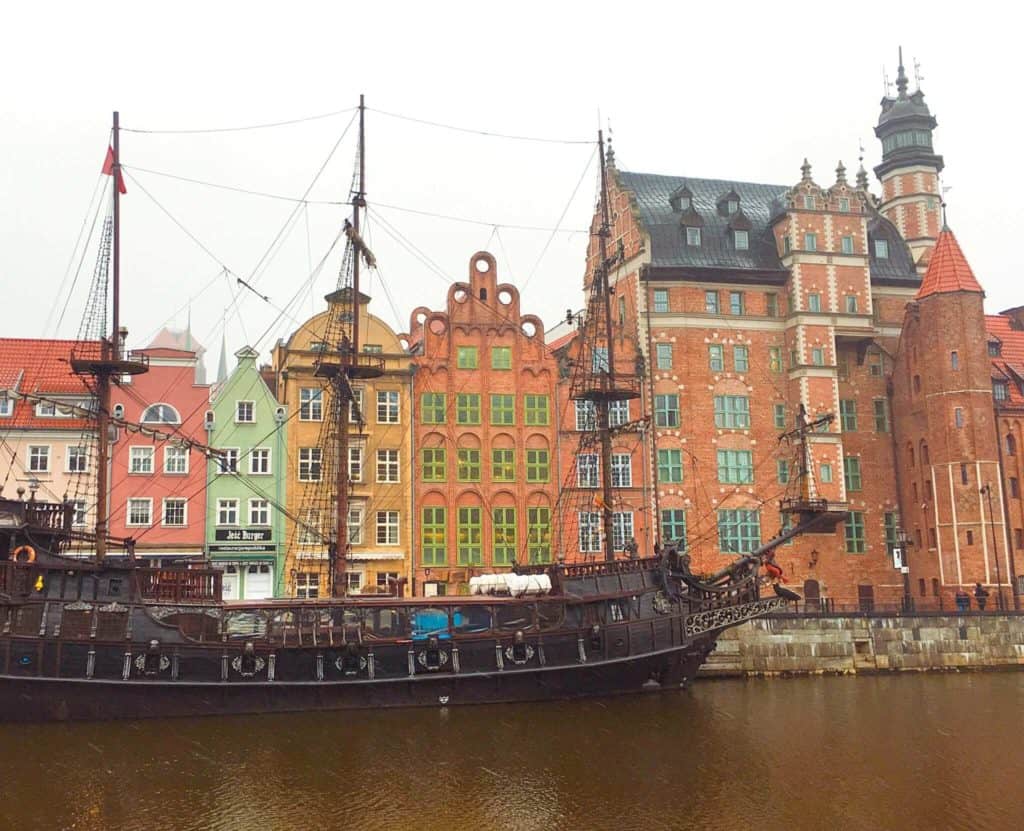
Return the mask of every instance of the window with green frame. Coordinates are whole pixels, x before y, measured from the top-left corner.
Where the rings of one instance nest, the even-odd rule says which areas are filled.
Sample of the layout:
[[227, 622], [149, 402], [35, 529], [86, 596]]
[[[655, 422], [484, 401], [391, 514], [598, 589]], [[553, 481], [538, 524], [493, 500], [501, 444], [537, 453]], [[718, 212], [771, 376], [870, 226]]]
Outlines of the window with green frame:
[[678, 449], [657, 449], [657, 473], [659, 482], [679, 483], [683, 481], [682, 451]]
[[514, 425], [515, 421], [515, 399], [514, 395], [499, 394], [490, 394], [490, 423], [493, 425]]
[[423, 507], [422, 512], [421, 535], [421, 547], [422, 565], [427, 566], [443, 565], [447, 562], [446, 551], [447, 528], [446, 523], [446, 509], [442, 507]]
[[732, 429], [746, 429], [750, 428], [749, 398], [745, 396], [723, 395], [714, 397], [714, 412], [715, 426], [719, 428]]
[[480, 425], [480, 395], [476, 393], [458, 393], [456, 400], [456, 420], [458, 424], [467, 424]]
[[478, 366], [478, 348], [475, 346], [459, 346], [457, 349], [457, 367], [460, 369], [476, 369]]
[[547, 426], [549, 423], [549, 396], [545, 394], [529, 394], [525, 396], [525, 424], [529, 426]]
[[481, 477], [480, 449], [461, 448], [457, 450], [457, 481], [464, 482], [479, 482]]
[[720, 344], [712, 344], [708, 346], [709, 358], [709, 367], [712, 372], [720, 372], [724, 371], [724, 347]]
[[781, 347], [774, 346], [769, 348], [769, 370], [776, 373], [782, 372], [782, 351]]
[[660, 427], [679, 427], [679, 398], [677, 394], [654, 395], [655, 426]]
[[874, 399], [873, 403], [875, 431], [879, 433], [889, 433], [889, 426], [888, 406], [886, 399]]
[[686, 526], [686, 511], [682, 509], [661, 509], [660, 536], [663, 545], [672, 544], [678, 546], [680, 550], [685, 550], [687, 533]]
[[857, 431], [858, 427], [857, 420], [856, 401], [851, 399], [845, 399], [839, 401], [840, 407], [840, 414], [841, 430], [844, 432], [852, 432]]
[[753, 483], [753, 465], [752, 452], [743, 450], [717, 450], [718, 476], [719, 482], [733, 484], [748, 484]]
[[860, 491], [862, 488], [862, 483], [859, 457], [848, 456], [844, 458], [844, 478], [845, 486], [847, 491]]
[[855, 511], [851, 511], [847, 513], [845, 525], [845, 531], [846, 553], [864, 553], [866, 549], [865, 535], [864, 516], [863, 512]]
[[497, 370], [507, 370], [511, 369], [511, 347], [503, 346], [491, 346], [491, 368]]
[[899, 546], [898, 532], [899, 524], [898, 514], [895, 512], [885, 512], [883, 521], [885, 540], [888, 552]]
[[446, 448], [423, 448], [421, 451], [421, 462], [423, 481], [432, 482], [444, 482], [446, 479]]
[[515, 508], [503, 508], [499, 507], [492, 510], [492, 537], [493, 565], [510, 565], [515, 558], [516, 550], [516, 513]]
[[759, 512], [755, 510], [718, 510], [718, 519], [719, 547], [722, 552], [739, 553], [748, 553], [760, 545], [760, 523]]
[[777, 481], [780, 483], [785, 484], [789, 482], [789, 465], [788, 460], [780, 459], [777, 462]]
[[734, 366], [735, 372], [745, 372], [749, 371], [749, 348], [744, 345], [736, 345], [733, 348]]
[[446, 423], [446, 413], [447, 405], [445, 393], [423, 393], [421, 396], [421, 415], [422, 423], [427, 424], [442, 424]]
[[459, 566], [482, 565], [483, 561], [482, 550], [482, 534], [481, 507], [459, 507], [457, 515], [458, 519], [457, 528], [457, 560]]
[[504, 482], [510, 482], [515, 480], [515, 464], [514, 457], [515, 453], [514, 449], [492, 449], [492, 466], [491, 477], [493, 481]]
[[786, 429], [786, 415], [785, 404], [779, 403], [773, 404], [773, 411], [774, 427], [777, 429]]
[[528, 449], [526, 452], [526, 480], [530, 483], [541, 483], [548, 482], [550, 474], [549, 453], [547, 449]]
[[546, 563], [551, 561], [551, 545], [550, 541], [551, 521], [551, 513], [549, 507], [533, 507], [527, 509], [527, 542], [529, 563]]

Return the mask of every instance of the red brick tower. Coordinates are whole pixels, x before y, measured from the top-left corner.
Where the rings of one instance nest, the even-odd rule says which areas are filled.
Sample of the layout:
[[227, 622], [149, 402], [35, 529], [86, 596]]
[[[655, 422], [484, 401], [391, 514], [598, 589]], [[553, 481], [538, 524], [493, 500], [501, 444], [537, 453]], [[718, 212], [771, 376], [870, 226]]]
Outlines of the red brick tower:
[[[1008, 583], [1010, 572], [994, 414], [990, 359], [983, 306], [984, 293], [951, 231], [943, 226], [915, 301], [908, 304], [892, 380], [902, 516], [911, 540], [910, 564], [917, 594], [949, 596], [962, 586], [969, 590], [976, 581], [991, 586]], [[980, 490], [991, 484], [991, 500]]]
[[941, 227], [941, 191], [939, 177], [944, 165], [942, 157], [934, 153], [931, 134], [937, 124], [924, 101], [924, 94], [919, 88], [909, 95], [907, 91], [908, 83], [903, 64], [901, 48], [896, 84], [897, 94], [896, 98], [884, 97], [881, 102], [882, 111], [875, 132], [883, 146], [882, 162], [874, 169], [882, 185], [882, 197], [879, 207], [883, 215], [894, 223], [909, 246], [919, 273], [924, 273]]

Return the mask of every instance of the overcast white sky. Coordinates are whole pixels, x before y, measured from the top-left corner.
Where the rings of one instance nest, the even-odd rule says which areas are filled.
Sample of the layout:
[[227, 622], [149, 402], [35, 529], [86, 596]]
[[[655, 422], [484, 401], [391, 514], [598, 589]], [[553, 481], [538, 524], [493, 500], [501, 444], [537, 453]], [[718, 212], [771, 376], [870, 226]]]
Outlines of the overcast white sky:
[[[517, 230], [507, 225], [556, 226], [586, 229], [596, 191], [596, 164], [592, 162], [574, 199], [569, 199], [587, 166], [593, 146], [512, 141], [447, 131], [385, 116], [380, 111], [488, 131], [571, 140], [591, 139], [601, 121], [612, 124], [620, 169], [787, 184], [797, 182], [806, 155], [820, 184], [830, 184], [840, 158], [853, 174], [861, 140], [869, 169], [881, 156], [873, 131], [883, 90], [883, 65], [894, 79], [897, 47], [902, 43], [908, 72], [919, 59], [927, 102], [939, 121], [934, 146], [945, 158], [950, 222], [988, 295], [990, 312], [1024, 302], [1018, 287], [1023, 203], [1013, 195], [1021, 130], [1019, 35], [1003, 11], [996, 26], [982, 2], [950, 15], [938, 4], [806, 4], [528, 3], [95, 3], [5, 4], [0, 97], [0, 274], [4, 336], [53, 336], [68, 267], [83, 267], [58, 336], [75, 337], [97, 250], [74, 251], [103, 159], [113, 108], [126, 128], [188, 130], [266, 123], [346, 109], [366, 94], [370, 236], [394, 304], [372, 278], [373, 311], [402, 332], [415, 305], [444, 306], [445, 281], [388, 235], [385, 220], [452, 280], [465, 278], [470, 254], [486, 246], [499, 260], [499, 278], [525, 287], [523, 307], [553, 327], [568, 306], [579, 307], [586, 234]], [[279, 308], [304, 291], [295, 319], [307, 318], [337, 279], [339, 256], [331, 257], [309, 293], [303, 286], [349, 209], [330, 205], [301, 207], [271, 261], [256, 269], [295, 205], [134, 172], [123, 205], [123, 320], [131, 327], [131, 345], [142, 345], [163, 325], [184, 326], [190, 298], [193, 333], [209, 348], [208, 367], [213, 373], [234, 281], [218, 275], [222, 265], [248, 279]], [[206, 134], [122, 134], [124, 165], [299, 198], [349, 121], [348, 114], [272, 129]], [[269, 347], [296, 325], [252, 294], [244, 294], [226, 324], [229, 349], [251, 342], [269, 360]], [[356, 134], [351, 129], [310, 195], [310, 200], [347, 200]], [[383, 205], [476, 219], [479, 225], [429, 218]], [[204, 252], [142, 191], [143, 187], [210, 251]]]

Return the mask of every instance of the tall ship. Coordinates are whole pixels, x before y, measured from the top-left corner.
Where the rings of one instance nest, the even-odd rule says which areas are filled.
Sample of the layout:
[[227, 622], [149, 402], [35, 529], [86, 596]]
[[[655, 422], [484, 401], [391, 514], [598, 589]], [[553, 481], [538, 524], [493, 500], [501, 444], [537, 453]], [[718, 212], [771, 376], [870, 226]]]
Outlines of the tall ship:
[[776, 536], [714, 574], [694, 574], [683, 541], [663, 540], [654, 557], [637, 557], [635, 545], [614, 546], [612, 455], [616, 404], [640, 397], [639, 378], [616, 368], [610, 277], [618, 256], [608, 250], [610, 219], [603, 136], [598, 134], [601, 169], [595, 264], [588, 275], [588, 305], [577, 321], [582, 357], [574, 362], [570, 396], [592, 410], [594, 427], [579, 439], [600, 456], [600, 481], [591, 496], [595, 555], [579, 561], [513, 564], [510, 572], [476, 575], [464, 596], [407, 597], [399, 580], [388, 594], [351, 596], [347, 591], [350, 425], [360, 420], [353, 383], [382, 375], [383, 359], [360, 348], [360, 271], [376, 264], [359, 226], [366, 206], [364, 114], [361, 98], [357, 164], [338, 286], [328, 297], [331, 315], [314, 370], [329, 406], [320, 442], [325, 488], [316, 506], [335, 518], [323, 528], [301, 527], [303, 535], [316, 534], [327, 553], [329, 591], [317, 599], [223, 600], [223, 572], [208, 561], [153, 567], [135, 556], [135, 540], [108, 534], [111, 437], [117, 430], [141, 432], [158, 442], [186, 444], [214, 459], [225, 451], [127, 420], [112, 405], [111, 390], [148, 371], [147, 356], [128, 352], [120, 319], [120, 151], [117, 113], [105, 172], [110, 173], [111, 209], [103, 228], [86, 321], [66, 360], [91, 394], [91, 402], [74, 406], [28, 390], [7, 393], [17, 407], [67, 407], [76, 418], [95, 423], [95, 529], [86, 533], [75, 520], [78, 502], [39, 500], [35, 491], [0, 496], [0, 721], [86, 720], [538, 701], [680, 688], [692, 680], [724, 629], [782, 609], [797, 596], [780, 585], [774, 549], [799, 534], [831, 531], [844, 515], [840, 507], [813, 497], [807, 435], [823, 426], [801, 412], [797, 427], [781, 437], [791, 445], [797, 475], [779, 507], [788, 520]]

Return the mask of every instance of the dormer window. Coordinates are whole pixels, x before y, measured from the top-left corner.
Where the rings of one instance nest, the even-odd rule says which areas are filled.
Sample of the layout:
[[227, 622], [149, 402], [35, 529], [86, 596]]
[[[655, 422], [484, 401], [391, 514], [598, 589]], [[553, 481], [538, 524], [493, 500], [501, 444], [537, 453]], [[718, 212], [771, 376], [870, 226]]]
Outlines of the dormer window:
[[692, 208], [692, 192], [684, 185], [672, 193], [669, 199], [673, 211], [678, 212], [686, 212]]
[[681, 196], [677, 199], [678, 203], [679, 209], [684, 211], [689, 209], [692, 205], [691, 197], [687, 196]]
[[874, 251], [876, 259], [889, 259], [889, 254], [888, 241], [883, 239], [878, 239], [874, 241]]
[[839, 208], [841, 212], [849, 212], [850, 208], [850, 202], [849, 198], [843, 197], [839, 201]]
[[698, 227], [688, 227], [686, 229], [686, 244], [689, 246], [699, 247], [701, 244], [701, 229]]
[[736, 230], [733, 232], [735, 249], [739, 251], [744, 249], [744, 251], [749, 249], [749, 232], [745, 230]]
[[991, 357], [1001, 357], [1001, 342], [992, 340], [994, 341], [988, 341], [988, 355]]
[[727, 200], [727, 213], [732, 214], [738, 210], [739, 204], [738, 200], [732, 199]]
[[13, 411], [13, 400], [7, 397], [6, 394], [0, 394], [0, 417], [8, 417], [12, 415]]
[[804, 205], [804, 209], [809, 210], [815, 210], [815, 202], [814, 197], [806, 194], [803, 198]]

